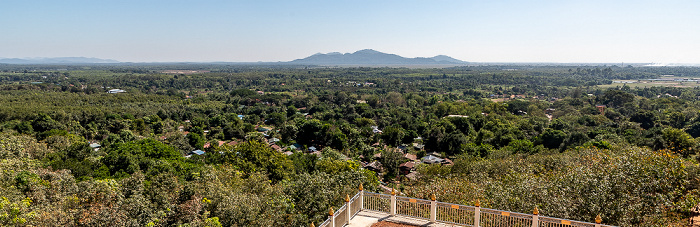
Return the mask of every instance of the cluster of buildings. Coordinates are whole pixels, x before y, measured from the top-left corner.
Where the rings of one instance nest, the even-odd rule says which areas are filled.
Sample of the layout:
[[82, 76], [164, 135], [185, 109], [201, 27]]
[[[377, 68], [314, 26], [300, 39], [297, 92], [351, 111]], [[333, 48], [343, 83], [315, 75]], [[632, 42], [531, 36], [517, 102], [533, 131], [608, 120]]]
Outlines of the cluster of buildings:
[[[412, 145], [404, 144], [394, 148], [384, 145], [384, 150], [389, 150], [393, 152], [401, 153], [402, 163], [398, 166], [399, 174], [411, 180], [417, 180], [419, 176], [417, 170], [418, 165], [453, 165], [453, 162], [448, 158], [436, 152], [428, 153], [422, 157], [418, 157], [413, 151], [423, 151], [425, 147], [422, 143], [413, 143]], [[321, 150], [314, 146], [304, 149], [305, 146], [294, 144], [286, 146], [278, 144], [280, 139], [268, 136], [267, 133], [270, 129], [262, 127], [258, 127], [257, 131], [265, 136], [261, 140], [268, 145], [272, 149], [286, 155], [291, 155], [295, 152], [303, 152], [321, 157]], [[377, 153], [368, 161], [361, 161], [361, 166], [365, 169], [373, 171], [380, 175], [384, 174], [385, 168], [382, 162], [382, 153]], [[203, 149], [199, 149], [189, 152], [185, 157], [190, 157], [194, 155], [202, 155], [207, 154], [205, 150], [215, 145], [220, 146], [227, 144], [231, 146], [238, 145], [238, 141], [219, 141], [211, 143], [204, 144]], [[372, 127], [374, 133], [382, 133], [382, 131], [375, 126]], [[183, 127], [181, 125], [178, 130], [183, 131]], [[422, 138], [418, 137], [416, 140], [420, 142]], [[359, 159], [365, 159], [361, 155]], [[465, 116], [454, 116], [457, 117], [467, 117]]]
[[[417, 167], [422, 164], [427, 165], [453, 165], [453, 163], [450, 159], [441, 157], [443, 156], [436, 152], [431, 152], [420, 158], [415, 154], [411, 153], [408, 145], [404, 144], [395, 148], [384, 148], [393, 152], [401, 153], [402, 163], [398, 166], [399, 174], [411, 180], [417, 180], [418, 176]], [[373, 171], [380, 175], [384, 173], [385, 167], [383, 163], [381, 163], [382, 159], [381, 153], [377, 153], [368, 162], [361, 162], [363, 168]], [[424, 145], [419, 143], [413, 143], [413, 150], [419, 151], [424, 149]], [[365, 157], [359, 156], [362, 160]]]

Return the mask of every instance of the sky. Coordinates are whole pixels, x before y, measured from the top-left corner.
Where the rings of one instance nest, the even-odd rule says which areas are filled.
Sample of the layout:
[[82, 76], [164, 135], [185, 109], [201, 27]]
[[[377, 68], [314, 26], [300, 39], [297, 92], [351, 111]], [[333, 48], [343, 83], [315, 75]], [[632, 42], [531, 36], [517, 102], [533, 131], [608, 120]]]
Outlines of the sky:
[[291, 61], [317, 53], [339, 52], [345, 53], [368, 49], [410, 57], [430, 57], [443, 54], [465, 61], [476, 62], [637, 63], [700, 63], [700, 0], [661, 0], [657, 1], [635, 0], [563, 0], [553, 1], [525, 0], [521, 1], [499, 0], [427, 0], [423, 1], [401, 0], [306, 0], [302, 1], [236, 0], [199, 0], [195, 1], [157, 0], [1, 0], [0, 5], [0, 58], [55, 57], [94, 57], [129, 62], [259, 62]]

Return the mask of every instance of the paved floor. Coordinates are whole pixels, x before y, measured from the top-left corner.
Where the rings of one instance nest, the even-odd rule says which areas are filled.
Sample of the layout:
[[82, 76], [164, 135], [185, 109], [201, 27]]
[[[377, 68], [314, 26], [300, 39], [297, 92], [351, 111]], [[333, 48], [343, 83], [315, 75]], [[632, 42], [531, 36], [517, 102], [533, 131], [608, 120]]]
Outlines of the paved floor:
[[392, 216], [386, 213], [370, 211], [363, 210], [353, 217], [348, 227], [370, 227], [374, 223], [381, 221], [385, 221], [412, 225], [426, 227], [445, 227], [458, 226], [456, 225], [451, 225], [434, 223], [430, 223], [429, 221], [411, 218], [405, 217], [396, 216]]

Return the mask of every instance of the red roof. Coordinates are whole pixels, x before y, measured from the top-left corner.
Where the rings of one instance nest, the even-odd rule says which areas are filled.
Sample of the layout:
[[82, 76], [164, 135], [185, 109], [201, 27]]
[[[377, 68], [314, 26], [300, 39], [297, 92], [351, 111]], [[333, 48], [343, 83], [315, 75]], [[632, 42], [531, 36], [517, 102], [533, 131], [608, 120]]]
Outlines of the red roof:
[[413, 161], [416, 161], [417, 160], [417, 156], [416, 155], [407, 153], [407, 155], [406, 153], [403, 157]]
[[450, 159], [446, 158], [445, 157], [443, 164], [446, 165], [453, 165], [453, 163]]
[[403, 163], [399, 166], [400, 168], [403, 167], [411, 169], [414, 168], [415, 164], [414, 162], [406, 162], [404, 163]]

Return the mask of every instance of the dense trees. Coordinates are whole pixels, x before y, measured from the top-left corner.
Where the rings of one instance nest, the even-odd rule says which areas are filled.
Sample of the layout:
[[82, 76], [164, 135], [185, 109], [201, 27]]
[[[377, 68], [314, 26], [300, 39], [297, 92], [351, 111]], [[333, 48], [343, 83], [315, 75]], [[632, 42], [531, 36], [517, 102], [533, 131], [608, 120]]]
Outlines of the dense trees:
[[[468, 204], [478, 198], [487, 207], [527, 212], [536, 204], [545, 215], [586, 220], [600, 213], [609, 224], [653, 226], [659, 223], [675, 223], [688, 215], [689, 207], [697, 204], [697, 139], [700, 135], [700, 89], [694, 88], [609, 86], [612, 80], [653, 78], [665, 74], [700, 75], [698, 68], [523, 66], [476, 66], [436, 69], [380, 68], [318, 68], [258, 66], [193, 65], [211, 72], [183, 75], [159, 73], [179, 66], [97, 66], [89, 70], [69, 65], [62, 73], [49, 66], [7, 66], [0, 76], [0, 192], [4, 197], [0, 202], [0, 225], [96, 225], [107, 222], [117, 226], [168, 226], [184, 224], [200, 226], [303, 226], [323, 220], [328, 209], [341, 203], [345, 193], [352, 194], [360, 182], [369, 190], [376, 189], [379, 179], [413, 196], [424, 197], [436, 192], [440, 200]], [[419, 164], [420, 178], [414, 181], [401, 177], [398, 166], [407, 161], [403, 152], [421, 157], [431, 151], [455, 161], [454, 167]], [[379, 175], [360, 167], [370, 161], [381, 161], [384, 171]], [[127, 93], [107, 94], [110, 88], [125, 89]], [[184, 157], [197, 148], [205, 154]], [[320, 152], [309, 152], [312, 146]]]
[[[438, 200], [469, 205], [479, 198], [483, 207], [494, 207], [526, 213], [537, 207], [543, 213], [559, 217], [568, 217], [578, 220], [592, 220], [599, 213], [606, 222], [624, 226], [653, 226], [673, 223], [684, 224], [685, 220], [676, 220], [668, 215], [694, 207], [700, 200], [696, 184], [698, 180], [694, 173], [698, 168], [669, 150], [658, 151], [642, 148], [624, 148], [600, 149], [591, 147], [574, 149], [563, 153], [539, 154], [528, 156], [515, 155], [489, 159], [476, 159], [464, 157], [455, 160], [455, 165], [451, 167], [442, 167], [453, 173], [444, 178], [437, 178], [410, 188], [406, 192], [411, 196], [427, 198], [433, 193], [438, 195]], [[684, 193], [679, 193], [678, 189], [691, 191]]]

